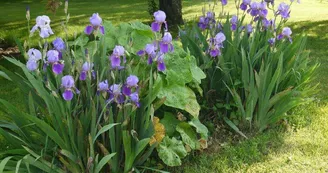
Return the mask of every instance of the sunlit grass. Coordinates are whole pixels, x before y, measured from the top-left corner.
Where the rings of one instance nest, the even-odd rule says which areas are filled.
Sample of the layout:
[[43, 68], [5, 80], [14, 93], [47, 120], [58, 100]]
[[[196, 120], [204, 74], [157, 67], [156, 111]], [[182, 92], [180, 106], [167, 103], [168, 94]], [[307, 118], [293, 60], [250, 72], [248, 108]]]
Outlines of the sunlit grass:
[[216, 172], [274, 172], [286, 172], [290, 173], [299, 172], [324, 172], [328, 170], [328, 166], [327, 162], [328, 156], [328, 125], [328, 104], [316, 102], [306, 105], [306, 108], [297, 109], [293, 114], [298, 117], [297, 121], [302, 121], [306, 122], [311, 121], [311, 123], [306, 123], [301, 126], [291, 126], [296, 122], [291, 121], [289, 124], [288, 131], [286, 132], [279, 129], [274, 129], [250, 139], [235, 145], [227, 144], [223, 146], [214, 155], [212, 151], [203, 155], [198, 155], [189, 161], [182, 168], [174, 169], [172, 170], [176, 172], [201, 173]]
[[[126, 22], [135, 20], [139, 20], [145, 22], [151, 22], [151, 17], [147, 11], [148, 7], [147, 0], [122, 0], [118, 1], [114, 0], [88, 0], [84, 1], [69, 1], [69, 6], [70, 20], [67, 33], [69, 38], [73, 38], [74, 35], [83, 32], [84, 27], [89, 23], [89, 17], [93, 13], [98, 12], [104, 20], [109, 20], [116, 24], [120, 22]], [[18, 38], [22, 40], [27, 40], [29, 35], [27, 27], [27, 22], [25, 16], [25, 9], [28, 4], [31, 10], [31, 16], [30, 27], [34, 26], [36, 17], [44, 14], [50, 16], [52, 21], [51, 26], [56, 34], [47, 40], [51, 41], [57, 36], [63, 37], [67, 35], [63, 31], [61, 24], [65, 19], [64, 6], [60, 6], [56, 14], [55, 15], [47, 11], [45, 7], [46, 1], [35, 0], [23, 1], [14, 0], [2, 2], [0, 8], [0, 25], [2, 26], [0, 29], [0, 43], [11, 46], [15, 46], [14, 38]], [[292, 22], [308, 20], [313, 21], [328, 19], [328, 2], [325, 1], [321, 2], [317, 0], [303, 0], [300, 4], [294, 3], [292, 7], [291, 17], [290, 21]], [[209, 5], [202, 0], [183, 0], [183, 16], [186, 21], [197, 19], [202, 13], [202, 8], [205, 7], [208, 9]], [[228, 3], [228, 5], [223, 9], [231, 14], [236, 14], [236, 9], [233, 3]], [[37, 45], [39, 40], [37, 34], [30, 39], [31, 45]], [[218, 15], [222, 8], [221, 8], [220, 4], [215, 6], [214, 10]], [[276, 6], [282, 1], [280, 0], [275, 2]], [[269, 16], [272, 16], [272, 12], [269, 10]], [[211, 8], [214, 5], [213, 2]]]

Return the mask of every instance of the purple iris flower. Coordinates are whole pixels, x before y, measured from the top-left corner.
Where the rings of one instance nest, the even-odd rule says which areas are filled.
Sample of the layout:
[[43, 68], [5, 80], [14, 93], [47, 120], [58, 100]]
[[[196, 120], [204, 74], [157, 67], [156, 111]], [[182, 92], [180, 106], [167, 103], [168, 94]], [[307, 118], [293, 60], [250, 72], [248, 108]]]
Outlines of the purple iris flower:
[[128, 87], [132, 88], [133, 87], [137, 87], [138, 85], [139, 80], [137, 76], [133, 75], [131, 75], [127, 78], [126, 82]]
[[209, 19], [214, 19], [215, 18], [215, 14], [212, 12], [210, 11], [206, 13], [206, 18]]
[[118, 84], [114, 84], [110, 86], [109, 90], [115, 95], [119, 95], [121, 93], [120, 89], [120, 85]]
[[122, 93], [127, 96], [129, 96], [130, 95], [132, 91], [131, 92], [131, 88], [126, 85], [123, 85], [122, 89]]
[[269, 28], [271, 24], [270, 21], [265, 18], [263, 19], [262, 20], [262, 25], [264, 29], [268, 29]]
[[238, 19], [236, 15], [233, 15], [231, 19], [230, 20], [231, 26], [231, 30], [234, 31], [238, 28], [237, 27]]
[[223, 6], [227, 5], [227, 0], [221, 0], [221, 2]]
[[38, 16], [36, 19], [36, 25], [31, 29], [30, 33], [34, 33], [38, 28], [39, 30], [41, 39], [42, 38], [47, 38], [51, 35], [54, 34], [50, 26], [50, 22], [51, 22], [49, 17], [44, 15], [42, 16]]
[[217, 34], [214, 39], [214, 44], [217, 45], [222, 45], [223, 43], [226, 39], [225, 35], [221, 32]]
[[155, 12], [154, 13], [154, 20], [155, 20], [151, 25], [152, 31], [157, 32], [159, 32], [161, 29], [162, 24], [164, 23], [165, 25], [166, 31], [167, 29], [166, 23], [165, 19], [166, 21], [166, 16], [165, 12], [164, 12], [160, 10]]
[[125, 52], [125, 50], [123, 46], [115, 46], [115, 48], [113, 50], [113, 54], [116, 56], [124, 56]]
[[137, 55], [142, 56], [143, 56], [147, 55], [148, 57], [148, 64], [152, 64], [153, 60], [156, 56], [156, 52], [157, 48], [155, 45], [156, 44], [148, 44], [146, 45], [144, 50], [141, 50], [137, 52]]
[[254, 17], [258, 15], [259, 13], [259, 3], [255, 2], [252, 2], [250, 5], [250, 9], [247, 11], [251, 14], [250, 15]]
[[291, 43], [292, 41], [292, 40], [291, 36], [292, 32], [290, 28], [288, 27], [284, 27], [282, 31], [282, 33], [277, 36], [277, 40], [280, 40], [284, 38], [288, 38]]
[[201, 30], [205, 30], [207, 27], [206, 18], [203, 16], [202, 15], [199, 19], [198, 26]]
[[139, 98], [139, 96], [137, 92], [133, 92], [135, 93], [130, 94], [130, 98], [133, 103], [138, 107], [140, 107]]
[[156, 48], [154, 44], [147, 44], [145, 47], [145, 52], [149, 55], [153, 55], [155, 52], [157, 48]]
[[275, 40], [277, 39], [274, 38], [270, 38], [268, 41], [271, 47], [272, 46], [275, 44]]
[[164, 60], [164, 54], [161, 54], [157, 59], [157, 67], [158, 71], [165, 71], [166, 70], [166, 66]]
[[219, 46], [216, 45], [212, 48], [211, 48], [209, 53], [211, 57], [216, 57], [221, 55], [221, 52]]
[[65, 89], [64, 93], [62, 95], [65, 100], [68, 101], [72, 100], [73, 96], [74, 96], [73, 91], [74, 87], [75, 89], [74, 82], [74, 78], [72, 76], [68, 75], [67, 75], [63, 77], [62, 78], [61, 87]]
[[101, 82], [98, 84], [98, 90], [101, 91], [108, 91], [109, 89], [108, 81], [106, 80]]
[[126, 80], [126, 84], [124, 85], [123, 86], [122, 90], [123, 94], [128, 96], [132, 93], [132, 89], [137, 89], [139, 80], [137, 76], [133, 75], [130, 75]]
[[59, 60], [59, 52], [56, 50], [49, 50], [47, 53], [47, 60], [48, 64], [51, 64], [52, 66], [52, 70], [56, 75], [57, 73], [57, 75], [62, 73], [64, 68], [64, 64], [62, 64]]
[[172, 36], [169, 32], [165, 32], [163, 38], [162, 37], [162, 41], [159, 42], [160, 51], [163, 53], [172, 52], [174, 50], [172, 42]]
[[249, 12], [251, 16], [255, 17], [254, 20], [255, 21], [259, 20], [259, 18], [266, 18], [267, 14], [268, 14], [268, 10], [266, 8], [266, 2], [252, 2], [250, 5], [250, 9], [247, 10], [248, 14]]
[[267, 18], [266, 17], [268, 13], [268, 10], [266, 9], [267, 5], [266, 2], [260, 2], [259, 5], [259, 16], [263, 18]]
[[114, 100], [116, 103], [120, 104], [124, 103], [124, 96], [121, 92], [121, 88], [119, 84], [114, 84], [110, 86], [109, 89], [110, 96], [110, 100]]
[[249, 23], [246, 27], [247, 32], [248, 34], [252, 33], [253, 29], [252, 25], [250, 24]]
[[223, 48], [223, 43], [226, 39], [225, 35], [221, 32], [219, 33], [215, 36], [216, 37], [210, 39], [210, 47], [208, 51], [210, 56], [212, 57], [216, 57], [221, 55], [221, 50], [219, 49]]
[[38, 64], [37, 61], [32, 60], [28, 60], [26, 64], [26, 66], [29, 71], [33, 71], [37, 69], [38, 68]]
[[215, 24], [216, 23], [215, 18], [215, 13], [210, 11], [206, 13], [206, 16], [201, 16], [199, 19], [198, 26], [201, 30], [205, 30], [207, 28], [212, 28]]
[[82, 81], [86, 80], [88, 70], [89, 72], [92, 67], [94, 65], [89, 63], [90, 62], [85, 62], [82, 66], [82, 68], [79, 79]]
[[66, 47], [65, 43], [64, 42], [61, 38], [57, 37], [52, 43], [53, 43], [55, 49], [59, 51], [61, 51], [65, 49]]
[[282, 34], [286, 37], [290, 37], [292, 33], [291, 29], [288, 27], [284, 27], [282, 31]]
[[279, 16], [280, 14], [283, 19], [288, 19], [290, 16], [290, 6], [287, 4], [283, 2], [279, 4], [277, 13]]
[[98, 13], [93, 13], [93, 14], [90, 18], [90, 24], [92, 25], [89, 25], [86, 27], [84, 32], [88, 35], [90, 35], [93, 31], [97, 31], [99, 29], [102, 34], [104, 34], [104, 27], [102, 25], [102, 19], [99, 15]]
[[248, 9], [246, 8], [250, 5], [251, 1], [252, 0], [243, 0], [243, 1], [240, 6], [240, 9], [244, 11]]
[[115, 49], [114, 47], [113, 52], [111, 56], [110, 57], [111, 65], [113, 69], [121, 69], [124, 67], [122, 66], [121, 65], [121, 57], [122, 55], [124, 59], [123, 61], [125, 64], [125, 50], [123, 46], [115, 46]]
[[37, 69], [38, 67], [38, 61], [41, 60], [42, 56], [41, 52], [39, 50], [32, 48], [27, 52], [29, 58], [26, 64], [26, 66], [29, 71], [33, 71]]
[[64, 68], [64, 64], [63, 64], [59, 62], [55, 63], [54, 63], [52, 67], [52, 71], [56, 74], [57, 74], [57, 75], [62, 73]]
[[264, 29], [267, 29], [271, 27], [273, 29], [275, 29], [275, 24], [274, 19], [267, 20], [265, 17], [263, 20], [262, 18], [262, 25]]
[[59, 61], [59, 52], [56, 50], [49, 50], [47, 53], [47, 61], [50, 63], [55, 63]]
[[41, 52], [39, 50], [32, 48], [31, 49], [30, 48], [28, 52], [29, 60], [37, 61], [41, 59], [42, 57]]

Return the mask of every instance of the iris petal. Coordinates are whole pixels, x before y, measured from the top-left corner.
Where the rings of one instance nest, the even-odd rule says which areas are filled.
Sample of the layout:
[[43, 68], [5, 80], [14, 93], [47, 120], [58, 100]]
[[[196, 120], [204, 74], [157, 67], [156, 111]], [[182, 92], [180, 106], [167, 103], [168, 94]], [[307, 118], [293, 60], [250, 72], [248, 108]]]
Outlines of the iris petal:
[[82, 81], [86, 80], [87, 74], [85, 71], [82, 71], [80, 75], [79, 79]]
[[111, 63], [112, 68], [116, 68], [120, 67], [121, 62], [120, 57], [112, 56], [110, 57]]
[[56, 75], [57, 73], [57, 75], [62, 73], [64, 68], [64, 64], [56, 63], [54, 65], [53, 63], [52, 70]]
[[90, 35], [93, 31], [93, 27], [90, 25], [86, 27], [84, 32], [86, 33], [84, 34]]
[[65, 100], [68, 101], [72, 100], [74, 94], [73, 93], [71, 90], [65, 90], [65, 91], [62, 95]]
[[152, 31], [157, 32], [159, 32], [161, 28], [161, 24], [156, 22], [153, 22], [151, 25]]
[[158, 71], [165, 71], [166, 70], [166, 66], [164, 62], [160, 61], [159, 63], [158, 61], [157, 67]]
[[169, 45], [163, 42], [160, 42], [160, 51], [163, 53], [167, 53], [169, 50]]
[[99, 29], [102, 34], [106, 33], [105, 32], [105, 31], [103, 26], [100, 26]]

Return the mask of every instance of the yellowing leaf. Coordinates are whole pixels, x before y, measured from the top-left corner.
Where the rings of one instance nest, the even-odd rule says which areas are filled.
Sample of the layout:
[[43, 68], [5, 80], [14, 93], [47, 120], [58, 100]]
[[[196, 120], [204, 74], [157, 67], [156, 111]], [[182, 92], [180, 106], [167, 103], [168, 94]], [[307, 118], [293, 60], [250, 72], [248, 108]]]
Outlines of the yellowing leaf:
[[160, 143], [165, 136], [165, 129], [164, 125], [159, 122], [160, 121], [158, 117], [154, 117], [153, 120], [153, 124], [155, 133], [151, 138], [149, 144], [152, 145], [156, 143]]

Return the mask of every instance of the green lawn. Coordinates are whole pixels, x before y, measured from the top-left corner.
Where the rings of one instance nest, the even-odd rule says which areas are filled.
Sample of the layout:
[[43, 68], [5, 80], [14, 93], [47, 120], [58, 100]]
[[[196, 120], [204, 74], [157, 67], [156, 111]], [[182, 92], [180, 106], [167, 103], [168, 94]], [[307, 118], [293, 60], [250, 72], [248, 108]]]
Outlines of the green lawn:
[[[298, 33], [305, 32], [309, 35], [308, 44], [308, 48], [311, 52], [311, 58], [315, 61], [319, 61], [321, 65], [318, 70], [318, 76], [314, 83], [320, 82], [318, 89], [321, 90], [316, 97], [316, 101], [306, 105], [301, 106], [291, 112], [291, 118], [288, 119], [287, 125], [274, 129], [250, 139], [237, 142], [228, 139], [217, 142], [201, 155], [191, 156], [184, 160], [184, 164], [181, 168], [170, 169], [174, 172], [203, 173], [220, 172], [328, 172], [328, 72], [328, 2], [316, 0], [303, 0], [301, 4], [295, 4], [292, 10], [290, 24], [293, 29], [293, 33]], [[88, 24], [88, 18], [94, 12], [99, 12], [103, 19], [112, 20], [115, 24], [122, 21], [141, 20], [147, 22], [151, 19], [147, 12], [147, 5], [146, 0], [88, 0], [84, 1], [70, 0], [69, 10], [72, 17], [70, 22], [69, 33], [72, 37], [74, 32], [83, 30], [84, 26]], [[34, 25], [36, 15], [46, 14], [50, 16], [54, 21], [52, 25], [54, 32], [63, 35], [61, 31], [60, 22], [63, 18], [63, 7], [61, 7], [59, 12], [54, 16], [45, 11], [45, 1], [30, 1], [6, 0], [1, 2], [0, 11], [0, 43], [8, 43], [13, 44], [13, 36], [20, 38], [27, 34], [25, 15], [25, 7], [28, 2], [31, 7], [31, 12], [32, 18], [31, 25]], [[24, 107], [24, 103], [23, 97], [15, 86], [0, 78], [0, 97], [9, 101], [22, 108]], [[183, 11], [185, 19], [190, 20], [201, 14], [202, 5], [203, 0], [189, 0], [184, 2], [184, 6]], [[6, 149], [8, 145], [2, 140], [0, 140], [0, 150]], [[0, 65], [7, 66], [9, 65], [0, 59]], [[232, 10], [233, 6], [229, 5], [227, 8]], [[32, 38], [36, 41], [37, 36]]]

